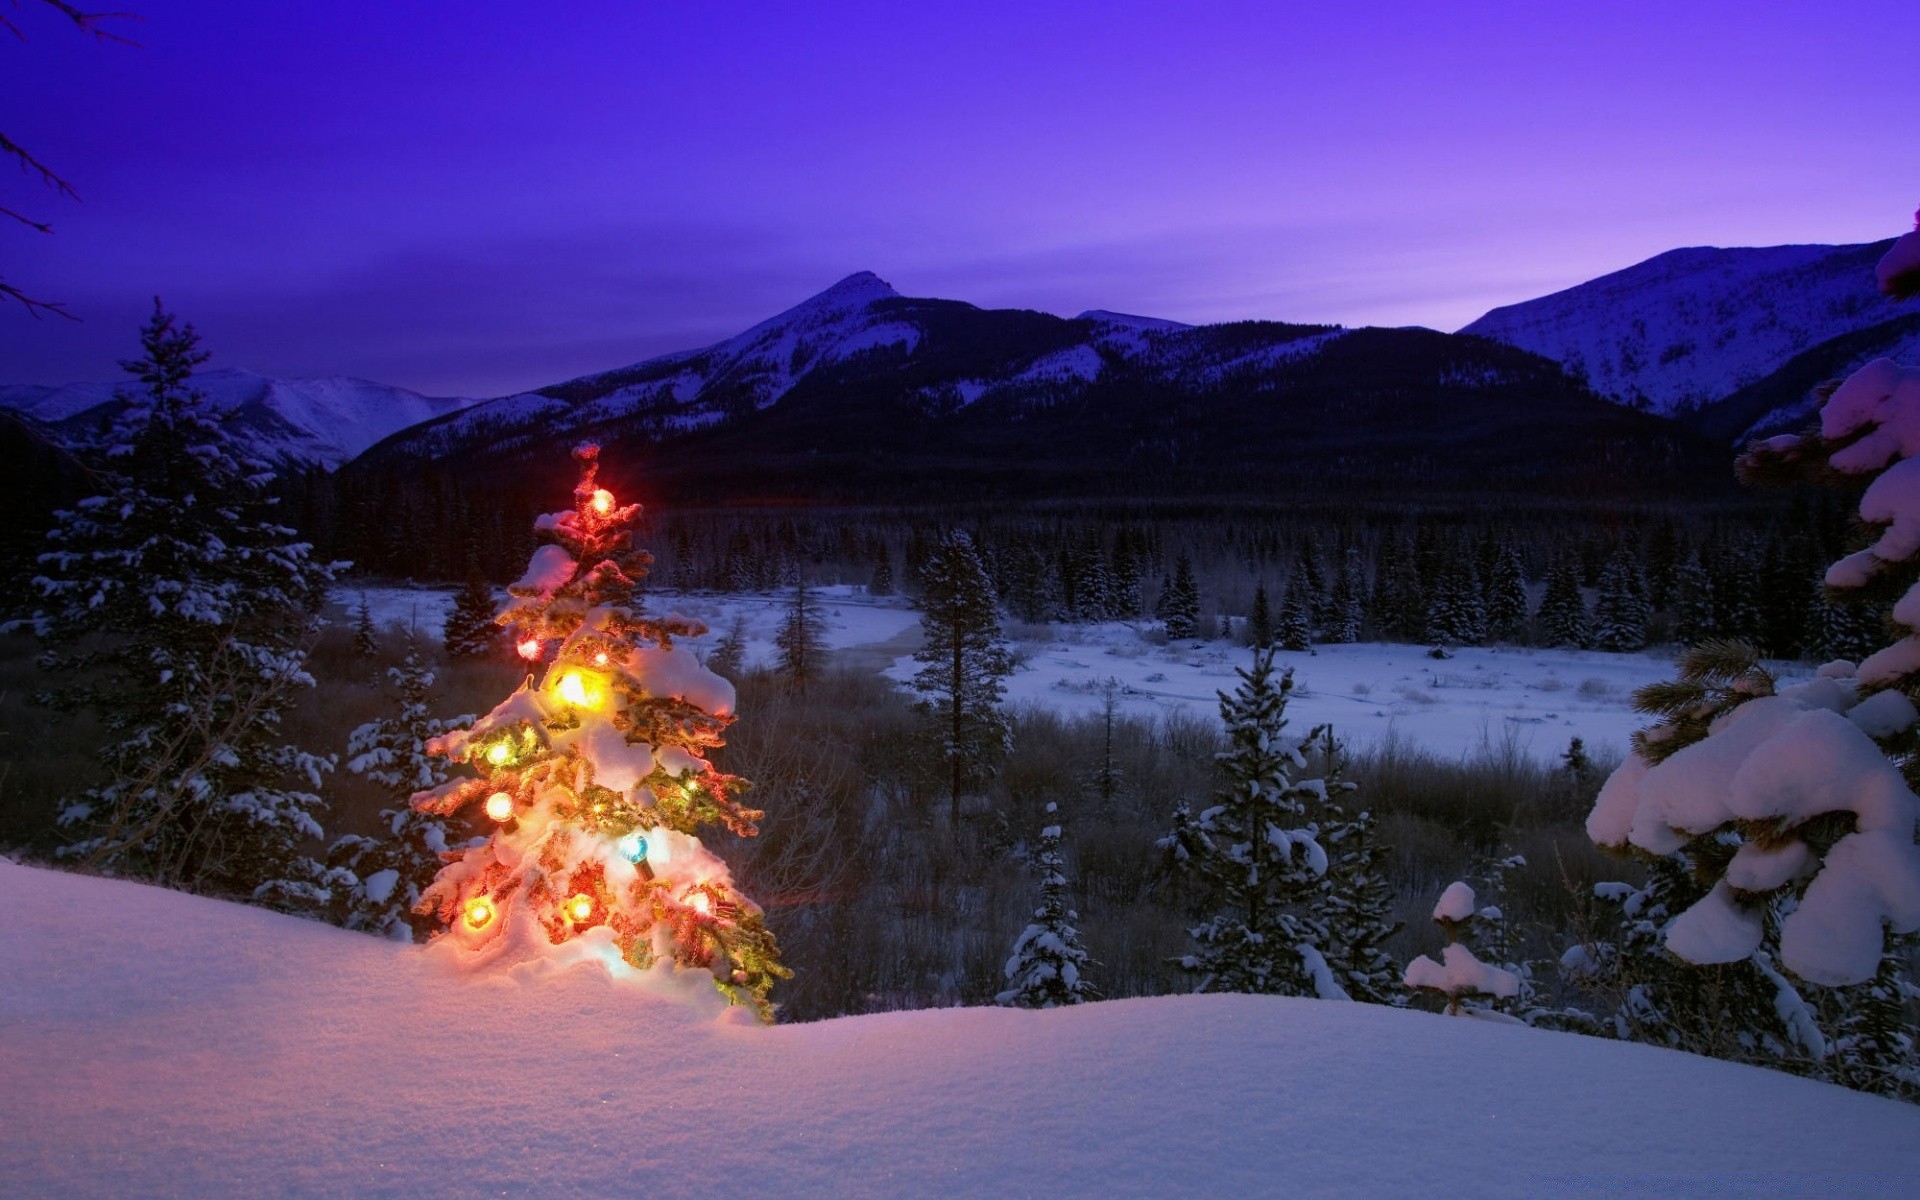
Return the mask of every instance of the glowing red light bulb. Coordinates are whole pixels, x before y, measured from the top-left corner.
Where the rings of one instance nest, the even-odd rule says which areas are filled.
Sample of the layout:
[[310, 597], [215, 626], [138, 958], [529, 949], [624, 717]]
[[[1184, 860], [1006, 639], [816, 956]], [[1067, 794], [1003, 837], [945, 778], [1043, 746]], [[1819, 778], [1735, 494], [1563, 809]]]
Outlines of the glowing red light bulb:
[[536, 660], [540, 657], [541, 649], [541, 642], [536, 639], [528, 639], [518, 643], [517, 650], [522, 657], [530, 661]]

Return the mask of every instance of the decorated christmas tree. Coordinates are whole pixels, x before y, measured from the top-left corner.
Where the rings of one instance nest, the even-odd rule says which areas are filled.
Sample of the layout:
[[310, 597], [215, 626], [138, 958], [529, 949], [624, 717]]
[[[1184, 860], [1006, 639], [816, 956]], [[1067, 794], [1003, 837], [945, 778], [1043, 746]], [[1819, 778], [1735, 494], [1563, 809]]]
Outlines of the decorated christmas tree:
[[693, 620], [642, 615], [634, 595], [651, 557], [632, 548], [630, 530], [640, 506], [620, 504], [596, 482], [599, 447], [587, 444], [574, 451], [583, 468], [573, 509], [538, 517], [535, 529], [552, 540], [537, 549], [498, 622], [510, 629], [520, 656], [544, 667], [472, 728], [440, 739], [437, 748], [473, 773], [413, 797], [416, 810], [445, 815], [475, 805], [494, 826], [490, 838], [450, 860], [423, 896], [419, 908], [445, 926], [435, 943], [480, 963], [598, 959], [618, 976], [631, 971], [705, 969], [726, 998], [772, 1021], [768, 990], [786, 971], [758, 906], [734, 889], [726, 864], [703, 846], [696, 831], [716, 823], [743, 837], [752, 835], [762, 814], [739, 801], [746, 781], [717, 771], [707, 757], [733, 719], [733, 686], [703, 666], [683, 640], [706, 632]]

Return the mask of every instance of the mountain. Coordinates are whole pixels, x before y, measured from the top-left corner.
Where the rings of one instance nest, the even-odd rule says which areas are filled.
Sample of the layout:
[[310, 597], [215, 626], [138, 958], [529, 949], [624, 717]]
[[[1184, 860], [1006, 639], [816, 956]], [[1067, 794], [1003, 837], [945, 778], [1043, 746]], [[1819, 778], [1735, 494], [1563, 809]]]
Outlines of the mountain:
[[[387, 436], [406, 427], [458, 410], [474, 402], [467, 399], [427, 397], [405, 389], [354, 378], [280, 380], [237, 369], [216, 369], [194, 375], [194, 382], [230, 420], [236, 434], [269, 461], [336, 468]], [[90, 444], [101, 438], [125, 406], [117, 397], [129, 384], [101, 382], [60, 385], [0, 385], [0, 406], [17, 410], [70, 444]]]
[[1867, 244], [1678, 249], [1552, 295], [1492, 310], [1460, 331], [1497, 340], [1553, 359], [1597, 392], [1619, 403], [1663, 415], [1693, 419], [1725, 440], [1792, 419], [1781, 410], [1804, 404], [1809, 371], [1841, 374], [1878, 354], [1906, 352], [1916, 339], [1909, 312], [1889, 304], [1875, 289], [1874, 267], [1892, 241]]
[[559, 448], [588, 437], [601, 441], [658, 496], [682, 503], [943, 501], [1093, 497], [1279, 497], [1519, 493], [1588, 496], [1700, 491], [1730, 477], [1724, 457], [1688, 431], [1603, 401], [1544, 358], [1487, 339], [1420, 330], [1246, 322], [1198, 326], [1095, 310], [1070, 319], [1032, 311], [983, 309], [955, 300], [906, 297], [865, 271], [727, 341], [475, 405], [388, 438], [352, 464], [349, 475], [413, 470], [427, 463], [496, 481], [566, 469]]
[[587, 954], [569, 969], [456, 970], [439, 950], [376, 939], [278, 913], [114, 880], [0, 862], [0, 1176], [14, 1196], [427, 1197], [498, 1193], [586, 1197], [764, 1195], [785, 1197], [1444, 1196], [1893, 1196], [1911, 1186], [1920, 1117], [1913, 1106], [1771, 1071], [1643, 1045], [1363, 1004], [1251, 995], [1178, 995], [1037, 1011], [976, 1007], [888, 1013], [765, 1028], [705, 1015], [692, 988], [713, 1000], [710, 977], [619, 981]]

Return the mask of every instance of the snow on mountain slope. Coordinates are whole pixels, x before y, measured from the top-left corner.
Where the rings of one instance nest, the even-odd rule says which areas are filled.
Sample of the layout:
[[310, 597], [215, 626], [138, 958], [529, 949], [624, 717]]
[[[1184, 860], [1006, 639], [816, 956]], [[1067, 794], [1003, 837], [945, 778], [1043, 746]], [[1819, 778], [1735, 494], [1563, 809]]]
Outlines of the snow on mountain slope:
[[994, 1196], [1512, 1196], [1889, 1195], [1913, 1188], [1920, 1109], [1804, 1080], [1641, 1046], [1360, 1005], [1233, 995], [1119, 1001], [1041, 1012], [980, 1008], [898, 1013], [768, 1029], [696, 1016], [697, 1005], [610, 980], [592, 963], [540, 976], [454, 974], [434, 954], [259, 910], [128, 884], [0, 863], [0, 1175], [9, 1194], [78, 1197], [561, 1195]]
[[[335, 468], [393, 432], [475, 403], [470, 399], [430, 397], [376, 382], [345, 377], [299, 380], [276, 379], [229, 367], [195, 374], [193, 381], [233, 423], [237, 433], [270, 460], [299, 462]], [[0, 386], [0, 406], [15, 408], [53, 427], [61, 436], [85, 444], [97, 438], [125, 406], [117, 397], [129, 384], [102, 382], [46, 386], [26, 385]]]
[[1774, 372], [1794, 357], [1832, 338], [1887, 321], [1898, 314], [1876, 291], [1873, 269], [1890, 242], [1842, 246], [1804, 245], [1730, 249], [1699, 247], [1673, 250], [1617, 272], [1541, 298], [1492, 310], [1459, 332], [1486, 336], [1557, 360], [1596, 391], [1619, 402], [1666, 415], [1680, 415], [1722, 399]]

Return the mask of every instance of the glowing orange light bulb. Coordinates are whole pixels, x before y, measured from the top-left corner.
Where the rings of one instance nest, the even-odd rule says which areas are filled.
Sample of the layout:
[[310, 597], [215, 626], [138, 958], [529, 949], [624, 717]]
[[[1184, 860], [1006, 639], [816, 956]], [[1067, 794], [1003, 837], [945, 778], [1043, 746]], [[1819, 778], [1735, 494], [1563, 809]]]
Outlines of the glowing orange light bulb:
[[595, 707], [599, 701], [598, 691], [589, 691], [587, 678], [577, 672], [568, 672], [560, 680], [557, 691], [562, 700], [575, 707]]
[[596, 513], [604, 515], [610, 512], [614, 504], [614, 497], [610, 492], [604, 489], [597, 489], [593, 494], [591, 500], [591, 507]]
[[514, 804], [512, 795], [504, 790], [490, 795], [485, 803], [485, 811], [488, 817], [498, 822], [505, 822], [514, 816]]
[[512, 758], [512, 749], [504, 742], [497, 742], [486, 751], [486, 759], [491, 765], [498, 766], [506, 764]]
[[485, 895], [471, 900], [465, 908], [465, 920], [469, 927], [477, 930], [487, 925], [495, 917], [495, 908]]
[[540, 657], [541, 647], [540, 641], [536, 639], [528, 639], [518, 643], [517, 650], [522, 657], [530, 661], [536, 660]]
[[569, 917], [576, 922], [584, 922], [591, 916], [593, 909], [593, 903], [590, 897], [584, 894], [575, 894], [567, 903], [566, 910]]
[[690, 901], [692, 907], [698, 912], [704, 915], [709, 913], [711, 908], [711, 899], [705, 892], [695, 892]]
[[609, 658], [605, 651], [595, 653], [594, 660], [595, 664], [599, 666], [605, 666], [609, 663]]

